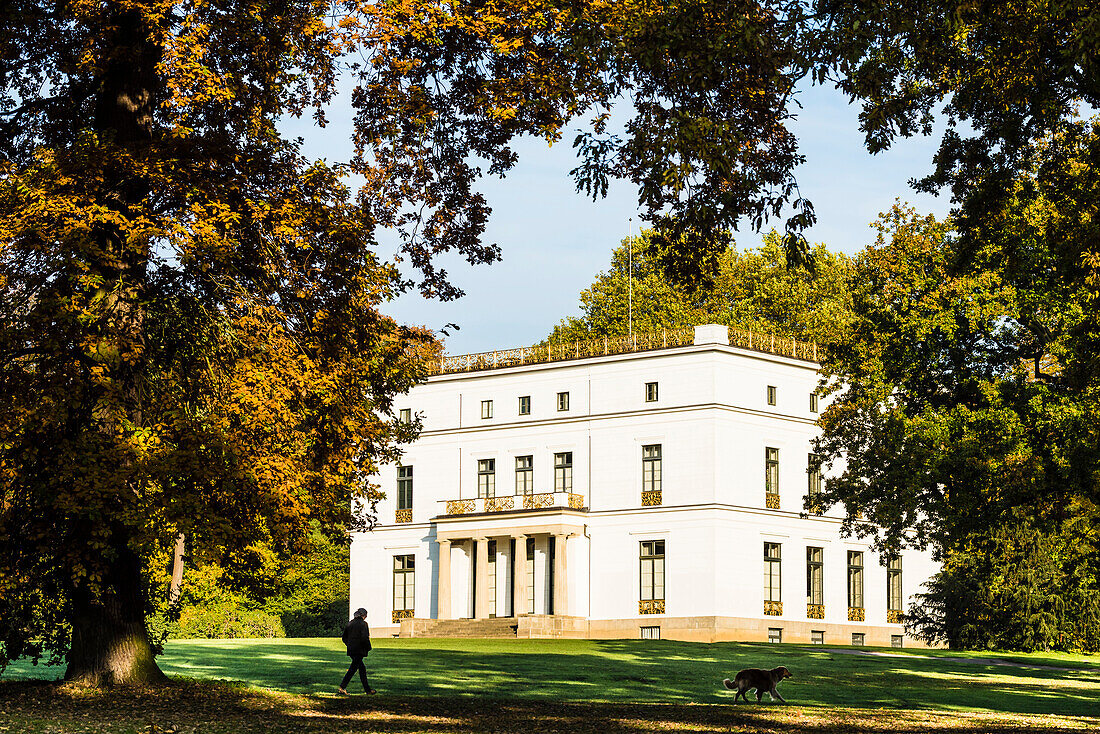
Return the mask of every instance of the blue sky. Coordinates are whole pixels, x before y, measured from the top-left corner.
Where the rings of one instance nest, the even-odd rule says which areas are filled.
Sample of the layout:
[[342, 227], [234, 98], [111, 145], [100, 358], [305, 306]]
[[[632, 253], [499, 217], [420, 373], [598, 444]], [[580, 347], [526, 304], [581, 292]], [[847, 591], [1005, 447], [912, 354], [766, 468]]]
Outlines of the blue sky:
[[[407, 294], [383, 309], [401, 321], [439, 329], [450, 322], [460, 326], [446, 337], [446, 352], [456, 354], [533, 344], [546, 336], [560, 319], [579, 313], [579, 292], [609, 265], [611, 249], [628, 233], [628, 219], [634, 217], [635, 232], [639, 222], [634, 188], [627, 182], [613, 182], [607, 198], [594, 202], [575, 192], [568, 171], [576, 165], [572, 142], [573, 130], [567, 130], [562, 142], [550, 148], [541, 140], [522, 140], [515, 146], [521, 160], [505, 181], [485, 178], [481, 187], [494, 211], [485, 238], [502, 246], [502, 261], [489, 266], [469, 266], [460, 258], [444, 258], [444, 266], [467, 296], [445, 304], [426, 300], [415, 293]], [[938, 137], [902, 141], [891, 150], [873, 157], [864, 150], [858, 126], [858, 110], [832, 89], [816, 87], [799, 94], [803, 107], [794, 128], [807, 161], [798, 171], [800, 189], [815, 205], [819, 223], [807, 234], [810, 239], [846, 253], [855, 253], [874, 238], [869, 224], [897, 198], [913, 203], [920, 211], [944, 215], [950, 207], [946, 196], [917, 195], [907, 182], [929, 172]], [[304, 137], [307, 155], [332, 161], [347, 160], [350, 148], [350, 112], [339, 100], [330, 113], [330, 125], [321, 131], [302, 120], [285, 126], [286, 132]], [[761, 235], [744, 229], [736, 236], [739, 249], [757, 246]]]

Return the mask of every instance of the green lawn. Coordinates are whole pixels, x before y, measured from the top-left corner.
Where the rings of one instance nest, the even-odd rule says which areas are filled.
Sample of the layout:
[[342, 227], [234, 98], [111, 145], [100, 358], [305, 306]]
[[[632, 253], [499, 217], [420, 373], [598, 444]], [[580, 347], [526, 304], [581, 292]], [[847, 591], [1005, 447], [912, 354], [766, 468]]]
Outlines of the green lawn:
[[[733, 643], [703, 644], [662, 641], [628, 641], [380, 639], [367, 661], [372, 684], [382, 695], [341, 700], [329, 698], [348, 663], [338, 640], [290, 639], [284, 640], [174, 641], [160, 659], [161, 667], [180, 682], [176, 691], [191, 690], [183, 699], [215, 697], [230, 711], [261, 709], [282, 717], [264, 724], [245, 715], [237, 728], [226, 728], [228, 719], [196, 722], [194, 731], [278, 731], [294, 710], [326, 731], [435, 731], [495, 730], [514, 717], [517, 731], [540, 730], [551, 717], [583, 729], [601, 720], [600, 730], [646, 731], [660, 727], [704, 731], [759, 729], [833, 731], [883, 727], [897, 730], [935, 728], [989, 731], [999, 727], [1058, 730], [1100, 727], [1100, 695], [1100, 656], [1002, 654], [962, 655], [941, 651], [866, 649], [874, 655], [855, 655], [852, 648]], [[769, 704], [732, 707], [732, 695], [719, 682], [743, 668], [786, 665], [795, 676], [779, 687], [791, 707]], [[21, 713], [14, 719], [33, 731], [34, 700], [46, 696], [67, 711], [69, 704], [110, 709], [111, 694], [66, 693], [64, 688], [23, 683], [0, 686], [0, 705]], [[19, 664], [6, 671], [4, 680], [56, 679], [59, 670]], [[240, 682], [246, 687], [198, 686], [190, 682], [213, 679]], [[621, 724], [638, 714], [637, 729]], [[3, 712], [0, 707], [0, 733], [5, 734]], [[453, 712], [466, 712], [454, 722]]]

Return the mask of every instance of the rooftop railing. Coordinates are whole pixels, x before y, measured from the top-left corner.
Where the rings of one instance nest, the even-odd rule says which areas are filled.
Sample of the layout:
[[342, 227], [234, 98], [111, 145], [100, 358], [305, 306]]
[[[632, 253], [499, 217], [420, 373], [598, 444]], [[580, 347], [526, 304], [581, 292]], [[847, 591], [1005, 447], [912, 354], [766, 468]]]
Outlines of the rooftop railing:
[[[444, 355], [440, 358], [433, 358], [428, 373], [432, 375], [468, 372], [501, 368], [689, 346], [694, 344], [694, 327], [641, 333], [630, 336], [606, 338], [588, 341], [562, 342], [461, 355]], [[818, 348], [816, 343], [729, 327], [729, 344], [734, 347], [814, 362], [818, 361]]]

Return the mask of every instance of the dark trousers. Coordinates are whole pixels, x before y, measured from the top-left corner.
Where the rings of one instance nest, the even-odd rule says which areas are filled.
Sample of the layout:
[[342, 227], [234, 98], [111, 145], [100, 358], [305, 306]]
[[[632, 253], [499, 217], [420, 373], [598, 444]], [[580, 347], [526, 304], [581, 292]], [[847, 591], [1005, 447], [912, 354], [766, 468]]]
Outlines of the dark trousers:
[[364, 656], [351, 656], [351, 664], [341, 683], [340, 688], [346, 689], [346, 688], [356, 671], [358, 671], [360, 679], [362, 683], [364, 691], [369, 691], [370, 689], [364, 663]]

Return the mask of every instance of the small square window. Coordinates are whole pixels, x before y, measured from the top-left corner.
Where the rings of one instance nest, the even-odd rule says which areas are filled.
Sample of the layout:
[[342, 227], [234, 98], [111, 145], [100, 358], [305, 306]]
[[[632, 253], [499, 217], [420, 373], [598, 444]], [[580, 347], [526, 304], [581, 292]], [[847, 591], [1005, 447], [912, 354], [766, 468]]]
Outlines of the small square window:
[[815, 392], [811, 392], [809, 395], [809, 408], [810, 412], [815, 413], [819, 413], [818, 400], [818, 394]]
[[769, 385], [767, 388], [767, 403], [772, 406], [776, 405], [777, 391], [777, 387]]
[[852, 646], [865, 646], [865, 633], [852, 633]]
[[529, 415], [531, 411], [531, 400], [530, 396], [521, 396], [518, 400], [518, 415]]
[[569, 392], [559, 392], [557, 395], [557, 411], [569, 411]]
[[493, 400], [483, 400], [481, 403], [481, 419], [491, 419], [493, 416]]
[[658, 382], [650, 382], [645, 385], [646, 402], [654, 402], [658, 401]]
[[769, 643], [782, 643], [782, 628], [773, 628], [768, 628], [768, 639]]
[[822, 630], [811, 630], [811, 644], [824, 645], [824, 640], [825, 632]]
[[903, 648], [903, 635], [891, 635], [891, 646], [894, 648]]
[[399, 422], [404, 423], [412, 423], [411, 409], [407, 408], [404, 408], [399, 410]]
[[660, 626], [642, 626], [640, 629], [640, 639], [657, 640], [661, 640]]

